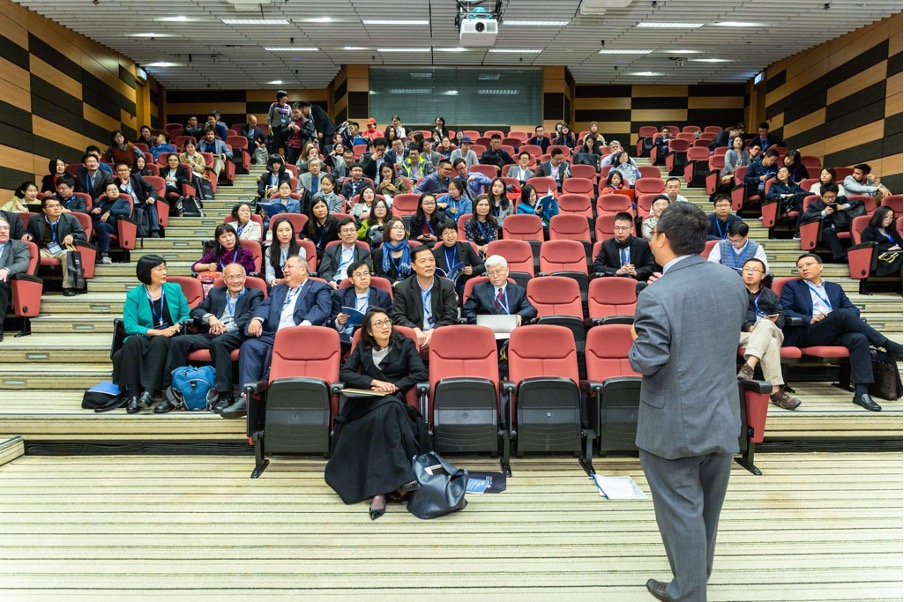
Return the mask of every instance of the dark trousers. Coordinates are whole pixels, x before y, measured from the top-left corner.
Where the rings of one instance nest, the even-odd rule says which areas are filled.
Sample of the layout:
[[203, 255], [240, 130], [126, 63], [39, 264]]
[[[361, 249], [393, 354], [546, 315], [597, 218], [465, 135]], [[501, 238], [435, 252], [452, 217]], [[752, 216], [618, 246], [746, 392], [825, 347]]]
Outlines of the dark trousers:
[[142, 203], [143, 204], [136, 205], [147, 214], [149, 225], [149, 232], [160, 231], [158, 210], [157, 212], [156, 204]]
[[99, 254], [104, 254], [108, 253], [110, 246], [110, 235], [117, 232], [114, 221], [108, 218], [107, 222], [96, 220], [93, 221], [93, 228], [96, 235], [98, 251]]
[[822, 229], [823, 241], [829, 248], [831, 251], [833, 260], [838, 260], [844, 258], [846, 255], [846, 248], [842, 241], [838, 238], [838, 231], [829, 224]]
[[712, 569], [718, 522], [731, 470], [732, 454], [717, 453], [671, 460], [640, 450], [640, 460], [652, 494], [656, 519], [674, 578], [668, 585], [666, 592], [674, 600], [699, 602], [706, 600], [706, 585]]
[[883, 346], [888, 339], [864, 322], [860, 317], [845, 309], [838, 309], [831, 312], [822, 320], [806, 329], [795, 329], [801, 331], [796, 338], [792, 335], [784, 344], [802, 347], [829, 345], [838, 345], [846, 347], [850, 353], [851, 379], [854, 384], [868, 384], [873, 382], [872, 363], [869, 346]]
[[275, 338], [275, 333], [264, 333], [260, 337], [247, 339], [241, 346], [239, 361], [239, 386], [243, 387], [248, 383], [254, 383], [264, 379], [269, 371], [269, 366]]
[[0, 332], [2, 332], [3, 324], [11, 296], [11, 287], [8, 281], [0, 281]]
[[216, 373], [216, 388], [219, 393], [231, 393], [233, 385], [233, 369], [230, 355], [232, 351], [239, 348], [245, 339], [244, 335], [236, 333], [225, 333], [221, 335], [202, 334], [184, 335], [176, 338], [170, 346], [163, 383], [164, 387], [171, 385], [171, 371], [188, 364], [187, 356], [194, 351], [204, 349], [209, 349]]
[[114, 381], [123, 388], [137, 386], [144, 390], [156, 393], [162, 390], [163, 375], [170, 346], [175, 339], [171, 337], [157, 336], [133, 335], [128, 338], [114, 358]]

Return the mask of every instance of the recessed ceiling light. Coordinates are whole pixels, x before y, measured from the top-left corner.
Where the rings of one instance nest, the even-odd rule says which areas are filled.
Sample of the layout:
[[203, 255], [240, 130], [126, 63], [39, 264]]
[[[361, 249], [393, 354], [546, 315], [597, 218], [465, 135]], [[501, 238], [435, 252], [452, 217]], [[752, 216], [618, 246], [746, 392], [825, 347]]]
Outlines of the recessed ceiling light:
[[362, 51], [367, 50], [369, 49], [365, 47], [351, 46], [346, 46], [341, 49], [347, 51]]
[[676, 50], [666, 50], [658, 51], [664, 54], [684, 55], [693, 54], [700, 54], [704, 51], [697, 50], [683, 49]]
[[366, 25], [429, 25], [429, 20], [414, 20], [392, 19], [366, 19], [361, 22]]
[[194, 19], [191, 19], [185, 16], [176, 16], [172, 17], [164, 17], [155, 19], [155, 20], [165, 22], [187, 22], [194, 21]]
[[460, 93], [456, 90], [448, 90], [450, 91], [445, 91], [441, 93], [444, 95], [450, 95], [450, 96], [454, 95], [458, 95]]
[[174, 37], [173, 34], [157, 33], [139, 33], [135, 34], [126, 34], [127, 37], [152, 38], [157, 38]]
[[313, 18], [303, 19], [303, 21], [311, 23], [330, 23], [333, 21], [331, 17], [327, 16], [325, 17], [319, 17]]
[[628, 75], [648, 77], [661, 76], [665, 74], [658, 72], [645, 71], [641, 72], [628, 73]]
[[769, 25], [765, 23], [746, 22], [736, 21], [723, 21], [721, 22], [716, 22], [713, 24], [717, 26], [728, 27], [737, 27], [741, 28], [748, 27], [768, 27]]
[[383, 53], [408, 53], [425, 52], [429, 52], [431, 48], [378, 48], [377, 51]]
[[158, 62], [150, 63], [145, 65], [145, 67], [155, 68], [159, 68], [174, 67], [185, 66], [181, 63], [162, 61]]
[[439, 47], [441, 48], [435, 48], [434, 50], [438, 52], [465, 52], [469, 51], [469, 49], [461, 47], [457, 47], [449, 48]]
[[279, 85], [283, 84], [283, 81], [281, 80], [272, 80], [274, 81], [267, 82], [267, 84], [272, 85]]
[[652, 53], [652, 50], [626, 49], [603, 49], [599, 51], [599, 54], [626, 55], [644, 55]]
[[693, 28], [699, 28], [703, 26], [703, 23], [679, 23], [657, 22], [639, 22], [636, 27], [645, 28], [674, 28], [678, 29]]
[[265, 47], [264, 50], [272, 52], [316, 52], [320, 50], [315, 47], [301, 47], [291, 46], [289, 47]]
[[509, 53], [528, 54], [532, 54], [541, 53], [543, 49], [499, 49], [493, 48], [488, 50], [491, 53]]
[[428, 88], [413, 88], [411, 89], [389, 89], [388, 92], [392, 94], [431, 94], [432, 90]]
[[481, 89], [477, 91], [477, 95], [516, 95], [520, 94], [519, 90], [511, 89]]
[[285, 19], [220, 19], [224, 24], [233, 25], [289, 25], [289, 21]]
[[563, 21], [521, 20], [505, 20], [503, 24], [507, 26], [539, 26], [562, 27], [566, 26], [570, 21]]
[[729, 59], [713, 58], [694, 58], [692, 59], [688, 59], [692, 62], [712, 63], [716, 63], [733, 62]]

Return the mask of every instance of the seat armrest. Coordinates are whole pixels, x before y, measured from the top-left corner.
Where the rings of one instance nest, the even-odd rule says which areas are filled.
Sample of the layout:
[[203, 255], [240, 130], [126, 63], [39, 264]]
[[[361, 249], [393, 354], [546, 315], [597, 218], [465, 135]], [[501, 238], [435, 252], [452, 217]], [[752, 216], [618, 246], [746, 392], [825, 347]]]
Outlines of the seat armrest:
[[9, 276], [9, 281], [18, 281], [39, 283], [43, 283], [43, 280], [41, 278], [23, 272]]
[[269, 386], [269, 382], [264, 380], [255, 382], [245, 383], [242, 388], [243, 391], [248, 394], [259, 394], [266, 391]]
[[786, 316], [786, 325], [794, 327], [801, 327], [806, 325], [805, 321], [801, 318], [796, 317]]
[[330, 385], [330, 395], [338, 395], [344, 388], [344, 382], [336, 382], [331, 384]]
[[597, 395], [601, 389], [602, 383], [598, 381], [582, 379], [579, 383], [579, 385], [582, 391], [595, 395]]
[[415, 385], [418, 398], [420, 411], [425, 422], [429, 429], [428, 406], [428, 397], [430, 389], [430, 383], [427, 381], [417, 383]]
[[771, 393], [773, 385], [768, 382], [760, 380], [739, 380], [738, 382], [742, 389], [756, 393], [767, 394]]
[[848, 252], [851, 252], [863, 249], [876, 247], [879, 245], [875, 242], [862, 242], [852, 246], [847, 249]]

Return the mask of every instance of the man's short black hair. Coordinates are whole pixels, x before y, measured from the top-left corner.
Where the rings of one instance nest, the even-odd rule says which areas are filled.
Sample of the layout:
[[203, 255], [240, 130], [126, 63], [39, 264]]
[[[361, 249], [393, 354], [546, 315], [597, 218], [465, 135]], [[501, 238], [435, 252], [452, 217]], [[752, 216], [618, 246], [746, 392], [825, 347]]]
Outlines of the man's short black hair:
[[388, 145], [387, 140], [383, 137], [378, 137], [373, 140], [373, 146], [376, 147], [381, 145], [385, 147]]
[[[365, 261], [361, 260], [356, 260], [351, 263], [347, 268], [346, 272], [350, 280], [352, 274], [360, 268], [368, 265]], [[369, 265], [368, 269], [369, 272]]]
[[743, 266], [747, 266], [747, 263], [754, 262], [758, 263], [762, 269], [763, 273], [767, 273], [767, 268], [764, 262], [761, 260], [757, 258], [751, 258], [744, 262]]
[[86, 147], [85, 152], [86, 154], [96, 153], [99, 155], [101, 152], [99, 147], [95, 145], [90, 145]]
[[498, 134], [494, 134], [491, 136], [491, 140], [495, 140], [497, 139], [501, 140], [502, 138], [502, 136]]
[[457, 158], [452, 164], [453, 168], [458, 168], [456, 167], [460, 164], [466, 164], [466, 161], [462, 158]]
[[758, 128], [763, 129], [769, 129], [769, 125], [768, 122], [764, 121], [758, 125]]
[[801, 259], [807, 258], [811, 258], [817, 261], [817, 263], [821, 264], [823, 263], [822, 259], [819, 255], [812, 253], [806, 253], [799, 256], [795, 262], [795, 264], [799, 263]]
[[363, 165], [359, 162], [356, 161], [356, 162], [351, 165], [349, 169], [351, 171], [352, 169], [359, 168], [363, 170]]
[[138, 259], [136, 267], [136, 275], [139, 281], [146, 285], [151, 284], [151, 270], [158, 266], [167, 263], [163, 257], [156, 255], [145, 255]]
[[284, 97], [288, 98], [288, 94], [286, 91], [282, 90], [278, 90], [276, 94], [277, 101], [278, 100]]
[[551, 157], [555, 156], [559, 156], [564, 154], [562, 149], [560, 148], [554, 148], [550, 153]]
[[678, 181], [680, 186], [680, 179], [676, 177], [670, 177], [666, 180], [666, 184], [667, 184], [672, 181]]
[[627, 212], [617, 212], [614, 217], [613, 222], [623, 221], [627, 221], [633, 224], [634, 220], [633, 216]]
[[823, 195], [828, 192], [834, 192], [837, 196], [839, 192], [839, 186], [835, 183], [831, 183], [826, 185], [822, 186], [821, 190]]
[[433, 251], [429, 245], [418, 245], [420, 246], [413, 247], [410, 252], [411, 262], [414, 263], [417, 257], [420, 253], [427, 252], [432, 255]]
[[438, 166], [442, 166], [444, 164], [448, 165], [451, 168], [452, 165], [448, 159], [443, 158], [438, 162]]
[[293, 105], [299, 107], [297, 108], [302, 108], [311, 107], [312, 105], [313, 104], [308, 101], [304, 100], [301, 100], [294, 104], [296, 105]]
[[765, 152], [764, 156], [767, 157], [772, 157], [777, 158], [780, 156], [778, 151], [774, 149], [770, 149]]
[[530, 153], [526, 151], [522, 151], [519, 155], [518, 154], [519, 160], [522, 156], [527, 155], [530, 159], [531, 155]]
[[692, 203], [674, 203], [664, 210], [655, 228], [666, 236], [673, 253], [679, 256], [696, 254], [700, 254], [705, 248], [709, 223], [708, 219], [704, 212]]
[[749, 233], [749, 226], [743, 221], [735, 221], [729, 225], [727, 234], [731, 236], [739, 236], [746, 237]]
[[86, 152], [82, 155], [81, 162], [84, 164], [88, 158], [93, 158], [97, 159], [97, 156], [91, 153]]
[[851, 169], [858, 169], [865, 175], [867, 175], [871, 173], [871, 168], [868, 164], [864, 163], [861, 163], [856, 165]]
[[355, 221], [351, 218], [350, 217], [346, 217], [341, 219], [337, 222], [337, 231], [341, 229], [344, 226], [350, 224], [355, 225]]
[[75, 188], [75, 179], [70, 174], [66, 173], [57, 178], [56, 185], [65, 184], [71, 188]]
[[713, 205], [715, 205], [721, 201], [726, 200], [730, 202], [732, 201], [731, 197], [727, 194], [721, 193], [716, 195], [715, 195], [713, 199]]

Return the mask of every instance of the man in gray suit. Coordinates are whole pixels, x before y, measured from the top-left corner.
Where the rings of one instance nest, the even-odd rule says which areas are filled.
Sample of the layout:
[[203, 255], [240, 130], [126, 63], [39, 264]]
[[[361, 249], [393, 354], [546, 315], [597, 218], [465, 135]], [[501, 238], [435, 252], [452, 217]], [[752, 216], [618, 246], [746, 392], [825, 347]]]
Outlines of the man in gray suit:
[[0, 216], [0, 341], [3, 341], [3, 322], [11, 294], [10, 278], [15, 275], [26, 271], [28, 267], [30, 256], [27, 243], [10, 238], [11, 227], [9, 222], [4, 216]]
[[678, 203], [665, 210], [653, 233], [651, 248], [658, 264], [664, 266], [660, 277], [638, 295], [635, 317], [636, 339], [628, 355], [632, 368], [643, 376], [636, 440], [643, 469], [651, 490], [657, 522], [674, 577], [669, 583], [649, 579], [646, 587], [658, 600], [705, 601], [706, 584], [712, 568], [718, 520], [728, 483], [733, 454], [737, 453], [740, 422], [735, 360], [738, 344], [736, 334], [744, 322], [747, 300], [744, 284], [731, 269], [707, 261], [698, 254], [705, 248], [708, 221], [703, 211], [689, 203]]

